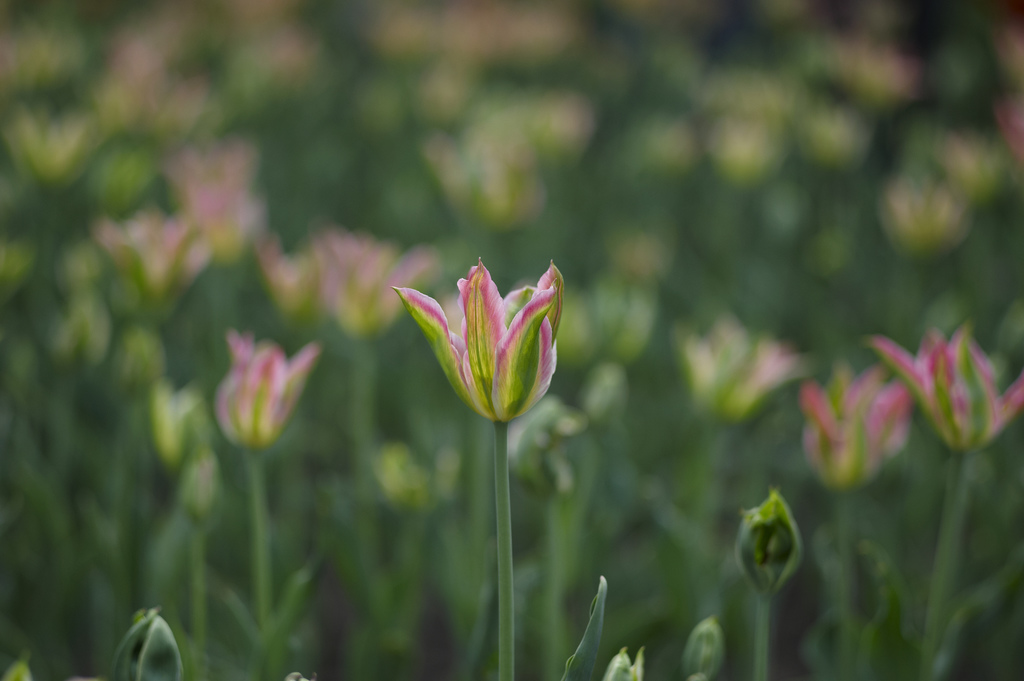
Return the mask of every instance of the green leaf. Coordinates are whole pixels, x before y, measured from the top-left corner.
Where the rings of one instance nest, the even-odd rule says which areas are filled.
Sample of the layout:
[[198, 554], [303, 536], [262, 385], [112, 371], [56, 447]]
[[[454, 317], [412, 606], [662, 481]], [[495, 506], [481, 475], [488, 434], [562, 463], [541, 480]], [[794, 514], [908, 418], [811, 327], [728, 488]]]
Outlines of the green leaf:
[[566, 671], [561, 681], [590, 681], [595, 664], [603, 626], [604, 610], [607, 591], [607, 583], [604, 576], [600, 577], [598, 592], [592, 604], [590, 618], [582, 640], [574, 655], [569, 658], [566, 664]]

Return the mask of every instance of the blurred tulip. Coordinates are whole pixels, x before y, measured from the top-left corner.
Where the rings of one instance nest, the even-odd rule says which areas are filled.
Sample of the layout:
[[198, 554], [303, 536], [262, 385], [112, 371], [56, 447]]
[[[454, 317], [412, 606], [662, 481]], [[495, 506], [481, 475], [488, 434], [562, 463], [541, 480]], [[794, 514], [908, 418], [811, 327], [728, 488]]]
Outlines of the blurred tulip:
[[753, 119], [732, 118], [720, 120], [711, 133], [709, 153], [717, 168], [724, 178], [740, 186], [747, 186], [757, 183], [777, 165], [782, 155], [780, 133], [759, 120]]
[[882, 222], [891, 241], [898, 247], [911, 254], [920, 256], [935, 255], [949, 251], [964, 239], [969, 228], [965, 204], [962, 199], [945, 184], [937, 183], [916, 183], [908, 178], [897, 178], [890, 181], [882, 198], [881, 209]]
[[801, 149], [810, 160], [824, 167], [837, 169], [846, 168], [860, 160], [866, 148], [869, 135], [867, 127], [854, 110], [847, 107], [836, 106], [830, 107], [818, 106], [810, 108], [803, 118], [798, 130], [801, 136]]
[[137, 201], [156, 176], [156, 163], [150, 152], [142, 148], [117, 150], [108, 155], [97, 165], [95, 174], [91, 178], [103, 209], [112, 216], [122, 216], [136, 205]]
[[891, 109], [918, 96], [922, 74], [921, 60], [902, 53], [892, 46], [873, 43], [863, 39], [838, 40], [834, 45], [833, 66], [837, 79], [858, 101], [869, 108], [882, 111]]
[[57, 280], [64, 292], [70, 294], [78, 290], [95, 287], [104, 271], [104, 257], [95, 243], [91, 240], [82, 240], [65, 249], [61, 255], [57, 272]]
[[0, 681], [32, 681], [33, 678], [29, 667], [27, 659], [22, 659], [11, 664], [0, 678]]
[[279, 240], [276, 236], [264, 237], [259, 243], [256, 251], [265, 286], [279, 310], [290, 320], [303, 322], [312, 320], [318, 317], [322, 284], [319, 259], [313, 248], [308, 247], [289, 257], [282, 253]]
[[385, 497], [397, 509], [417, 510], [425, 508], [431, 503], [430, 481], [426, 472], [415, 460], [409, 447], [403, 443], [386, 443], [381, 448], [374, 463], [374, 472]]
[[995, 43], [997, 48], [996, 52], [1003, 70], [1009, 78], [1013, 87], [1019, 91], [1024, 89], [1024, 26], [1019, 23], [1008, 23], [1001, 28], [996, 38]]
[[419, 286], [428, 283], [435, 277], [440, 265], [435, 249], [425, 246], [416, 247], [401, 255], [395, 245], [388, 242], [380, 242], [368, 235], [353, 234], [340, 229], [328, 229], [314, 236], [313, 251], [319, 260], [322, 303], [333, 315], [343, 330], [356, 337], [372, 337], [387, 329], [394, 321], [401, 309], [399, 301], [392, 292], [392, 288]]
[[109, 311], [103, 300], [92, 290], [86, 289], [73, 292], [64, 315], [58, 320], [51, 339], [54, 356], [60, 362], [69, 364], [80, 360], [90, 364], [98, 364], [105, 357], [109, 345], [111, 330], [111, 321]]
[[787, 124], [793, 112], [797, 93], [791, 84], [771, 71], [761, 70], [731, 69], [712, 73], [702, 89], [702, 107], [713, 119], [738, 120], [756, 124], [777, 133]]
[[968, 133], [951, 133], [946, 136], [940, 150], [940, 159], [950, 183], [973, 204], [981, 205], [989, 202], [999, 190], [1005, 171], [1002, 155], [999, 148], [980, 135]]
[[716, 617], [711, 616], [698, 623], [692, 631], [686, 643], [682, 657], [683, 674], [688, 678], [699, 674], [707, 681], [714, 681], [721, 669], [724, 660], [725, 648], [725, 635]]
[[771, 490], [768, 499], [759, 507], [743, 512], [735, 548], [736, 559], [749, 584], [761, 595], [770, 595], [776, 593], [796, 571], [802, 559], [802, 541], [799, 529], [785, 500], [776, 490]]
[[757, 410], [772, 391], [784, 384], [802, 376], [805, 371], [805, 359], [785, 345], [768, 338], [752, 339], [745, 328], [730, 316], [724, 316], [717, 321], [709, 334], [704, 338], [676, 329], [677, 351], [695, 401], [720, 418], [734, 422], [745, 420]]
[[158, 608], [136, 613], [134, 623], [120, 643], [114, 657], [111, 681], [180, 681], [183, 677], [182, 664], [175, 637], [167, 623], [158, 613]]
[[217, 262], [226, 263], [236, 261], [245, 246], [265, 229], [265, 206], [262, 200], [252, 195], [250, 188], [255, 174], [258, 157], [256, 149], [250, 144], [241, 140], [232, 140], [203, 151], [193, 148], [184, 149], [172, 157], [166, 164], [166, 175], [187, 219], [199, 230]]
[[619, 364], [613, 363], [604, 363], [598, 365], [588, 373], [582, 391], [581, 399], [584, 411], [590, 421], [600, 424], [605, 424], [616, 414], [620, 414], [624, 412], [628, 399], [628, 382], [625, 369]]
[[316, 343], [307, 344], [290, 361], [279, 346], [266, 340], [255, 345], [252, 334], [241, 335], [231, 329], [227, 336], [232, 362], [231, 369], [218, 388], [216, 410], [217, 418], [224, 435], [231, 441], [252, 450], [264, 449], [276, 441], [290, 417], [303, 390], [308, 376], [320, 354], [320, 346]]
[[419, 82], [417, 92], [418, 107], [424, 118], [433, 124], [444, 125], [454, 122], [464, 110], [472, 92], [473, 77], [470, 69], [458, 62], [443, 61], [424, 73]]
[[438, 301], [410, 288], [395, 288], [408, 311], [420, 326], [457, 395], [479, 414], [493, 421], [506, 422], [526, 412], [546, 393], [556, 366], [556, 339], [562, 307], [563, 278], [553, 262], [535, 286], [528, 286], [512, 291], [502, 300], [482, 261], [470, 269], [467, 278], [459, 280], [460, 306], [463, 316], [461, 337], [452, 331]]
[[888, 338], [876, 336], [871, 339], [871, 345], [885, 362], [905, 383], [937, 432], [951, 449], [967, 451], [982, 448], [999, 434], [1005, 426], [1017, 417], [1024, 408], [1024, 372], [1001, 397], [997, 391], [991, 362], [973, 339], [968, 326], [961, 326], [947, 342], [941, 332], [933, 329], [926, 334], [915, 357]]
[[164, 349], [159, 335], [147, 328], [139, 326], [131, 326], [124, 331], [121, 336], [120, 351], [118, 355], [118, 373], [121, 384], [129, 391], [148, 387], [163, 375], [165, 363]]
[[602, 348], [613, 358], [624, 363], [629, 363], [638, 358], [648, 345], [657, 316], [657, 305], [656, 290], [652, 286], [628, 285], [610, 277], [599, 282], [592, 293], [590, 309]]
[[176, 472], [188, 451], [208, 439], [209, 426], [205, 401], [199, 389], [194, 386], [188, 386], [176, 392], [168, 379], [162, 379], [153, 386], [150, 395], [150, 419], [154, 446], [161, 461], [169, 472]]
[[611, 661], [603, 677], [603, 681], [643, 681], [644, 675], [644, 664], [643, 647], [638, 651], [635, 661], [631, 663], [626, 647], [622, 649]]
[[190, 458], [181, 478], [181, 500], [183, 506], [194, 523], [201, 524], [208, 518], [217, 497], [220, 484], [219, 464], [213, 450], [207, 445], [202, 445]]
[[628, 154], [639, 168], [658, 174], [671, 175], [681, 175], [690, 169], [698, 159], [700, 152], [694, 131], [685, 119], [652, 119], [644, 123], [630, 134]]
[[28, 242], [22, 241], [10, 241], [0, 238], [0, 303], [4, 303], [11, 294], [16, 290], [31, 270], [34, 262], [34, 250]]
[[840, 365], [834, 370], [831, 382], [825, 389], [810, 380], [801, 386], [800, 405], [807, 420], [803, 437], [805, 453], [826, 486], [836, 490], [847, 490], [858, 486], [872, 479], [884, 461], [900, 452], [906, 443], [913, 401], [909, 392], [899, 381], [885, 384], [883, 367], [873, 367], [855, 378], [849, 367]]
[[123, 281], [129, 288], [130, 292], [150, 304], [163, 305], [182, 292], [205, 266], [209, 256], [205, 245], [198, 241], [196, 233], [186, 224], [176, 217], [168, 217], [156, 210], [147, 209], [120, 224], [103, 219], [93, 231], [94, 238], [110, 255]]
[[68, 29], [39, 25], [28, 25], [7, 36], [0, 48], [4, 53], [2, 78], [9, 81], [17, 88], [30, 89], [50, 87], [65, 81], [84, 64], [84, 51], [81, 39], [76, 33]]
[[514, 422], [509, 428], [509, 449], [512, 467], [523, 483], [535, 493], [545, 497], [555, 494], [563, 495], [571, 492], [574, 486], [573, 471], [564, 451], [563, 440], [580, 434], [586, 428], [587, 420], [583, 413], [564, 404], [556, 396], [544, 396], [530, 412]]
[[68, 114], [60, 118], [53, 118], [41, 112], [19, 107], [3, 126], [3, 135], [15, 163], [21, 172], [43, 184], [62, 185], [74, 180], [80, 173], [86, 161], [98, 142], [95, 127], [92, 120], [83, 114]]

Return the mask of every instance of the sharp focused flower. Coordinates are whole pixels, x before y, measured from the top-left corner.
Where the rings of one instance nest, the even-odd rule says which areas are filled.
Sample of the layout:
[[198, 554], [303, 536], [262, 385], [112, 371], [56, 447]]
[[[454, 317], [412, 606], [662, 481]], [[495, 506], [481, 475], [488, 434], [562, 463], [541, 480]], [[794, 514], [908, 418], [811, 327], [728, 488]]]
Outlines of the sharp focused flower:
[[906, 443], [913, 400], [908, 390], [899, 382], [884, 383], [884, 368], [878, 366], [868, 370], [855, 378], [848, 366], [840, 366], [835, 369], [831, 382], [825, 389], [810, 380], [801, 386], [800, 405], [808, 421], [804, 431], [804, 448], [808, 458], [826, 485], [833, 489], [847, 489], [860, 485], [874, 476], [884, 460], [897, 454]]
[[307, 248], [289, 257], [282, 252], [279, 240], [275, 237], [268, 237], [261, 241], [257, 248], [257, 256], [265, 285], [276, 305], [286, 317], [296, 320], [307, 320], [317, 317], [319, 310], [321, 281], [319, 260], [311, 248]]
[[785, 345], [769, 338], [752, 339], [746, 329], [730, 316], [725, 316], [717, 321], [706, 338], [677, 331], [677, 348], [681, 362], [695, 400], [721, 418], [735, 422], [741, 421], [753, 414], [771, 392], [782, 385], [803, 375], [805, 370], [805, 359]]
[[241, 335], [232, 329], [226, 336], [232, 358], [232, 368], [217, 390], [216, 415], [221, 428], [228, 439], [250, 449], [263, 449], [275, 443], [291, 415], [304, 387], [309, 374], [320, 354], [320, 346], [316, 343], [307, 344], [289, 361], [280, 346], [268, 341], [254, 342], [252, 334]]
[[204, 151], [192, 148], [181, 151], [167, 162], [166, 174], [187, 218], [202, 234], [218, 262], [234, 262], [248, 242], [265, 228], [265, 206], [262, 200], [254, 196], [250, 190], [258, 159], [257, 152], [251, 144], [240, 140], [233, 140]]
[[144, 210], [120, 225], [109, 220], [102, 220], [94, 230], [94, 238], [110, 255], [122, 278], [145, 302], [164, 303], [187, 287], [207, 263], [209, 253], [205, 246], [197, 241], [195, 232], [177, 217], [168, 217], [155, 210]]
[[880, 336], [873, 337], [869, 343], [906, 384], [940, 436], [953, 450], [970, 450], [983, 447], [1001, 432], [1024, 408], [1024, 372], [1001, 397], [997, 392], [993, 368], [989, 359], [972, 338], [969, 328], [962, 326], [947, 340], [940, 331], [933, 329], [924, 336], [916, 357], [890, 339]]
[[416, 247], [402, 255], [392, 243], [378, 241], [367, 235], [354, 234], [338, 229], [330, 229], [322, 232], [314, 240], [314, 251], [320, 262], [322, 302], [346, 332], [359, 337], [371, 337], [383, 331], [393, 323], [401, 308], [399, 302], [391, 292], [391, 288], [422, 285], [434, 277], [439, 265], [437, 256], [432, 248], [424, 246]]
[[493, 421], [507, 422], [524, 413], [546, 393], [556, 366], [556, 336], [561, 315], [563, 282], [561, 274], [553, 263], [535, 286], [527, 286], [514, 290], [502, 299], [487, 270], [480, 260], [458, 284], [460, 309], [463, 314], [461, 335], [451, 332], [447, 318], [436, 300], [410, 288], [395, 288], [396, 292], [425, 335], [451, 384], [461, 399], [478, 413]]

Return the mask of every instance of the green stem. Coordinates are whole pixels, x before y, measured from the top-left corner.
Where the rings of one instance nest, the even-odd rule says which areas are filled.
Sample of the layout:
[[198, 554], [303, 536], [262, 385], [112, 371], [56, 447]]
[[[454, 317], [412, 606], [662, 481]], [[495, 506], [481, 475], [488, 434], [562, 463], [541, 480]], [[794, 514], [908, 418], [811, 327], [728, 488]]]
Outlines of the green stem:
[[258, 452], [250, 452], [248, 456], [249, 461], [250, 507], [252, 534], [252, 575], [258, 625], [262, 634], [266, 633], [270, 617], [271, 589], [267, 510], [262, 454]]
[[968, 503], [970, 483], [966, 465], [972, 453], [954, 453], [948, 464], [948, 477], [938, 542], [933, 567], [933, 576], [929, 594], [924, 641], [922, 651], [920, 680], [931, 681], [933, 673], [934, 661], [942, 637], [946, 619], [947, 602], [954, 585]]
[[547, 501], [547, 543], [546, 552], [547, 574], [546, 587], [544, 599], [545, 617], [544, 662], [546, 671], [553, 678], [558, 678], [564, 666], [565, 645], [563, 639], [566, 626], [563, 606], [565, 586], [565, 550], [568, 539], [565, 535], [565, 498], [556, 494]]
[[850, 681], [856, 664], [855, 655], [855, 634], [852, 607], [852, 589], [853, 565], [850, 509], [851, 503], [848, 493], [839, 493], [836, 503], [837, 509], [837, 539], [839, 559], [838, 586], [837, 596], [840, 616], [839, 639], [839, 662], [838, 677], [840, 681]]
[[508, 422], [495, 422], [495, 480], [496, 502], [499, 603], [499, 681], [514, 681], [514, 611], [512, 538], [508, 459]]
[[770, 611], [771, 595], [759, 595], [758, 600], [756, 620], [754, 669], [754, 681], [767, 681], [769, 668]]
[[191, 553], [191, 592], [192, 638], [194, 654], [195, 681], [205, 681], [206, 676], [205, 657], [206, 622], [205, 577], [205, 531], [198, 527], [193, 530]]

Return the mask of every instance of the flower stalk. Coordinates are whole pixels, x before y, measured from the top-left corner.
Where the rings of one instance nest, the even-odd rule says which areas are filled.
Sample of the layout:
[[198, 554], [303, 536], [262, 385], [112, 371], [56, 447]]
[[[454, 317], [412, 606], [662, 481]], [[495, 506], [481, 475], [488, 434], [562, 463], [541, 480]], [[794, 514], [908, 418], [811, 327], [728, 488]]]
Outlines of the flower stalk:
[[271, 587], [270, 560], [268, 533], [268, 516], [262, 455], [251, 451], [247, 457], [248, 462], [250, 497], [250, 512], [252, 551], [251, 556], [254, 603], [256, 607], [257, 621], [261, 633], [265, 633], [270, 619]]
[[499, 610], [499, 681], [514, 681], [514, 605], [512, 539], [508, 455], [508, 422], [495, 421], [495, 480], [497, 532], [498, 580]]
[[191, 603], [193, 658], [194, 675], [197, 681], [205, 681], [206, 677], [205, 650], [207, 613], [205, 595], [206, 588], [205, 569], [205, 530], [201, 526], [193, 529], [191, 544]]
[[768, 593], [759, 595], [757, 603], [755, 638], [754, 681], [768, 681], [769, 672], [770, 608], [772, 594]]

